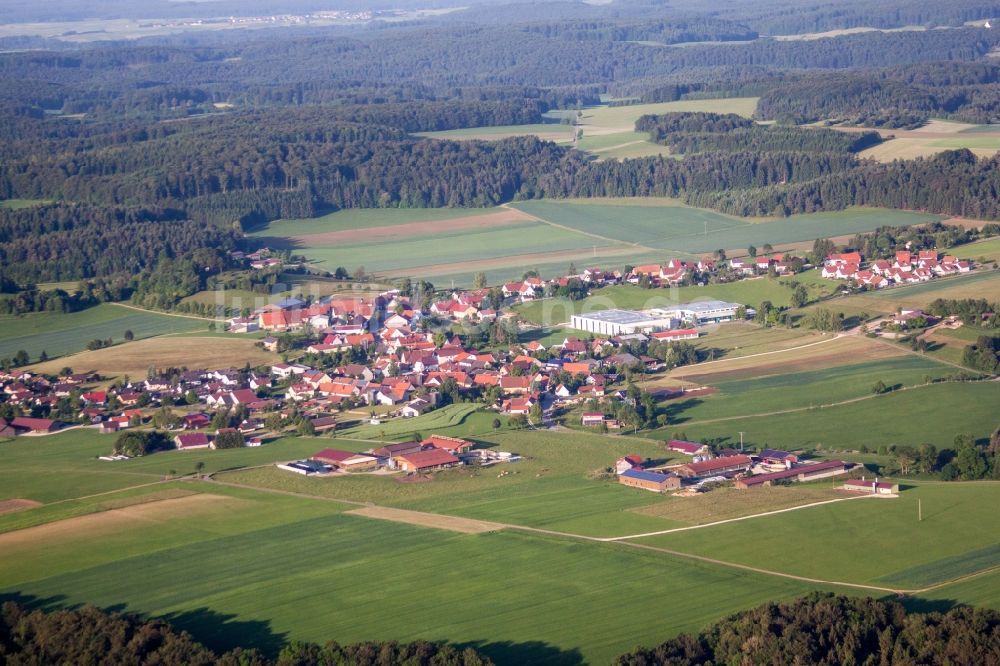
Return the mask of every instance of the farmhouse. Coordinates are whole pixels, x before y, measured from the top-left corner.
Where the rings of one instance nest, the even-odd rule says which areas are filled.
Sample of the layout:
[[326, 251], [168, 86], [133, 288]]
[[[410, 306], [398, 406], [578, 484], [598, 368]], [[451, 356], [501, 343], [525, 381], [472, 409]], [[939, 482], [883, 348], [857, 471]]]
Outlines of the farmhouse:
[[744, 455], [735, 455], [716, 458], [704, 461], [687, 463], [678, 467], [676, 473], [685, 478], [728, 474], [747, 471], [752, 463], [751, 457]]
[[355, 471], [372, 469], [376, 467], [378, 462], [375, 457], [363, 454], [347, 451], [332, 449], [325, 449], [313, 455], [311, 460], [336, 468], [348, 471]]
[[209, 448], [211, 445], [211, 441], [206, 433], [186, 433], [175, 436], [173, 441], [177, 449], [182, 450]]
[[677, 452], [692, 456], [700, 455], [707, 451], [707, 446], [697, 443], [679, 440], [670, 440], [667, 444], [668, 450]]
[[10, 422], [10, 426], [16, 430], [21, 432], [28, 431], [39, 434], [46, 433], [52, 433], [59, 429], [60, 424], [56, 421], [50, 419], [23, 417], [16, 417]]
[[598, 334], [613, 336], [668, 329], [672, 327], [672, 317], [641, 312], [612, 309], [597, 312], [572, 316], [570, 324], [572, 328]]
[[880, 482], [877, 480], [867, 480], [865, 478], [845, 481], [842, 487], [843, 490], [883, 495], [894, 495], [899, 493], [899, 487], [898, 483]]
[[619, 483], [631, 487], [638, 488], [661, 493], [671, 490], [675, 490], [680, 488], [681, 482], [680, 478], [674, 474], [664, 474], [633, 469], [629, 469], [619, 475]]
[[767, 464], [777, 465], [794, 464], [800, 462], [797, 456], [789, 452], [771, 449], [762, 449], [755, 457], [760, 461]]
[[452, 454], [456, 454], [468, 452], [474, 446], [472, 442], [458, 438], [436, 435], [431, 436], [420, 443], [424, 449], [434, 448], [446, 451]]
[[421, 472], [447, 468], [461, 465], [461, 461], [456, 457], [441, 449], [432, 449], [408, 454], [395, 456], [396, 463], [399, 468], [408, 472]]
[[423, 447], [419, 442], [413, 441], [409, 442], [388, 444], [373, 450], [370, 453], [380, 458], [387, 459], [414, 453], [421, 451]]
[[599, 426], [605, 421], [605, 416], [603, 412], [584, 412], [581, 419], [582, 425], [588, 427]]
[[802, 482], [815, 480], [843, 474], [853, 467], [853, 464], [842, 461], [824, 461], [818, 463], [797, 465], [777, 472], [762, 474], [758, 474], [742, 479], [737, 480], [734, 484], [737, 489], [744, 489], [773, 485], [777, 481], [795, 481]]

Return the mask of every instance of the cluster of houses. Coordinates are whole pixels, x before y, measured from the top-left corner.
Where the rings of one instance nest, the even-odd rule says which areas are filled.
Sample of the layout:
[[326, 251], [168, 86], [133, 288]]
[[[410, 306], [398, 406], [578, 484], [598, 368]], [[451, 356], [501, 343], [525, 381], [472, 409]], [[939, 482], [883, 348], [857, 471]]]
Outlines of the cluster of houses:
[[893, 260], [881, 259], [870, 262], [865, 268], [864, 259], [858, 251], [830, 254], [824, 262], [821, 275], [825, 278], [852, 281], [858, 285], [879, 289], [895, 284], [925, 282], [937, 277], [967, 273], [972, 270], [971, 262], [949, 255], [941, 255], [936, 249], [915, 251], [905, 250], [897, 251]]
[[473, 442], [457, 438], [438, 435], [433, 435], [425, 440], [388, 444], [361, 453], [329, 448], [323, 449], [307, 459], [276, 465], [280, 469], [304, 475], [370, 472], [403, 472], [409, 474], [424, 474], [460, 466], [474, 462], [483, 466], [520, 460], [520, 456], [507, 452], [501, 452], [488, 449], [475, 449]]
[[[859, 466], [853, 463], [838, 460], [822, 461], [802, 461], [793, 453], [768, 448], [752, 454], [726, 449], [713, 454], [707, 445], [679, 440], [666, 442], [667, 450], [692, 457], [689, 462], [663, 464], [652, 466], [649, 461], [635, 455], [624, 456], [616, 461], [615, 471], [621, 485], [662, 493], [686, 489], [697, 490], [712, 482], [731, 481], [740, 490], [796, 482], [812, 481], [848, 474]], [[898, 493], [898, 485], [884, 484], [869, 491], [881, 494]], [[871, 483], [858, 489], [852, 480], [845, 484], [847, 490], [869, 490]]]
[[773, 270], [779, 275], [790, 275], [796, 273], [796, 267], [801, 267], [804, 262], [799, 258], [783, 253], [773, 253], [775, 254], [742, 257], [730, 259], [729, 266], [733, 272], [747, 277], [768, 274]]

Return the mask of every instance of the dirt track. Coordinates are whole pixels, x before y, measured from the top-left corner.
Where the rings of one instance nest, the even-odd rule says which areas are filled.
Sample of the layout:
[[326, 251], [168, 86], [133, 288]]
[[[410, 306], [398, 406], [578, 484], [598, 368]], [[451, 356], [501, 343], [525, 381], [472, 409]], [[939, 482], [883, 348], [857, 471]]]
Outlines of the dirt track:
[[378, 506], [370, 506], [347, 512], [348, 514], [415, 525], [423, 527], [429, 527], [470, 534], [498, 531], [505, 528], [504, 524], [452, 516]]
[[302, 246], [324, 247], [350, 243], [355, 244], [366, 241], [386, 239], [403, 239], [425, 235], [494, 227], [520, 222], [532, 221], [532, 217], [513, 209], [507, 209], [499, 212], [482, 215], [471, 215], [457, 218], [355, 229], [294, 236], [289, 238]]

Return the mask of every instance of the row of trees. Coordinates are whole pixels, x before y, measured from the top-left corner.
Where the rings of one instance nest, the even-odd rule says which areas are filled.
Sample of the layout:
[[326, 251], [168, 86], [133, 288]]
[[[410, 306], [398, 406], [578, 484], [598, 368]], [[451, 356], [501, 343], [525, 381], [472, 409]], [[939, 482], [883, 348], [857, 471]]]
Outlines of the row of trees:
[[825, 129], [810, 129], [775, 125], [765, 126], [733, 114], [691, 113], [669, 113], [671, 114], [641, 116], [636, 124], [636, 131], [648, 131], [651, 141], [669, 146], [674, 154], [684, 154], [713, 151], [740, 152], [783, 152], [794, 151], [855, 153], [882, 143], [878, 132], [848, 133]]

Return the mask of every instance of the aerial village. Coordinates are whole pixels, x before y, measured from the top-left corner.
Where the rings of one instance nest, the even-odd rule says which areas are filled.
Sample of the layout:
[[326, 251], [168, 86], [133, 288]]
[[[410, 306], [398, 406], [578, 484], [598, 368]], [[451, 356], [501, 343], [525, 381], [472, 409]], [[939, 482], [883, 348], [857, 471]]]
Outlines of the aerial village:
[[[97, 389], [102, 377], [68, 371], [54, 378], [14, 369], [0, 374], [8, 417], [0, 420], [0, 437], [39, 436], [68, 427], [93, 427], [106, 435], [151, 424], [169, 431], [177, 451], [263, 445], [291, 431], [311, 435], [335, 434], [347, 411], [369, 410], [371, 424], [416, 417], [457, 401], [479, 402], [515, 427], [556, 427], [555, 415], [573, 414], [572, 427], [612, 432], [639, 428], [634, 416], [641, 400], [626, 387], [632, 373], [655, 373], [683, 363], [678, 357], [684, 346], [708, 333], [706, 326], [753, 316], [754, 311], [744, 304], [710, 300], [640, 311], [610, 309], [572, 315], [569, 327], [581, 333], [548, 346], [536, 341], [472, 346], [451, 328], [458, 322], [488, 327], [511, 315], [504, 307], [558, 294], [560, 289], [582, 289], [586, 294], [607, 285], [632, 284], [654, 288], [681, 284], [723, 271], [739, 280], [766, 274], [787, 275], [810, 267], [802, 259], [778, 253], [754, 258], [635, 266], [625, 273], [594, 268], [551, 280], [530, 276], [495, 289], [457, 290], [419, 305], [397, 289], [371, 295], [306, 299], [286, 298], [225, 322], [231, 333], [266, 332], [258, 345], [297, 358], [262, 368], [166, 369]], [[844, 461], [801, 462], [794, 454], [766, 449], [752, 454], [676, 440], [665, 443], [666, 450], [692, 458], [690, 462], [659, 464], [628, 457], [615, 461], [614, 471], [621, 484], [648, 490], [698, 492], [721, 480], [742, 488], [847, 475], [858, 466]], [[468, 464], [488, 465], [518, 461], [518, 454], [476, 448], [474, 442], [434, 435], [418, 441], [390, 444], [361, 453], [325, 448], [306, 460], [282, 462], [281, 469], [305, 475], [334, 475], [348, 473], [421, 474]], [[831, 254], [820, 269], [823, 277], [875, 288], [971, 271], [971, 264], [930, 250], [897, 252], [895, 261], [876, 260], [865, 271], [860, 253]], [[267, 269], [281, 263], [265, 251], [245, 256], [253, 269]], [[903, 323], [925, 315], [904, 311], [897, 318]], [[895, 493], [875, 483], [872, 493]]]

